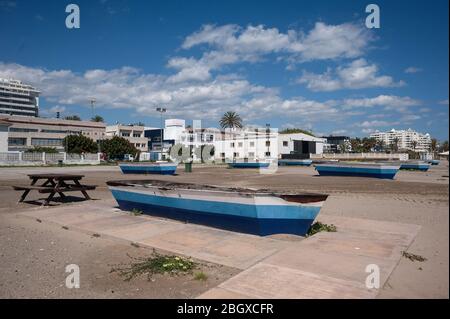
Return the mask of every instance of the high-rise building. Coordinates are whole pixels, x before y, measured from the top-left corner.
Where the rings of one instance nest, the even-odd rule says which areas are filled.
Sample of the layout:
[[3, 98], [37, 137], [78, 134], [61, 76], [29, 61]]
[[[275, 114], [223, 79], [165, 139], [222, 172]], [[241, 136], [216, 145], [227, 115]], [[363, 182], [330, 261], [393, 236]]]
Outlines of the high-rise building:
[[20, 81], [11, 79], [0, 79], [0, 114], [33, 116], [37, 117], [39, 113], [39, 96], [40, 92], [35, 88]]
[[427, 151], [431, 148], [431, 138], [430, 134], [423, 134], [415, 131], [411, 129], [405, 130], [397, 130], [393, 129], [387, 132], [375, 132], [369, 135], [379, 141], [383, 141], [385, 148], [393, 147], [399, 150], [404, 150]]

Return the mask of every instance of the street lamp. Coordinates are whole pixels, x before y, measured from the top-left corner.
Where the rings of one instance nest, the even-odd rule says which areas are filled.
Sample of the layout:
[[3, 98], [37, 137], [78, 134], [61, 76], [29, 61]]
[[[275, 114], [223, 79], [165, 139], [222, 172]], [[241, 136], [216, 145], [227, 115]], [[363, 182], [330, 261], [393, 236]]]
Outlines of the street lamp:
[[160, 113], [161, 122], [160, 137], [160, 156], [162, 160], [163, 144], [163, 112], [164, 114], [167, 110], [165, 108], [161, 108], [159, 107], [155, 109], [157, 110], [156, 111]]

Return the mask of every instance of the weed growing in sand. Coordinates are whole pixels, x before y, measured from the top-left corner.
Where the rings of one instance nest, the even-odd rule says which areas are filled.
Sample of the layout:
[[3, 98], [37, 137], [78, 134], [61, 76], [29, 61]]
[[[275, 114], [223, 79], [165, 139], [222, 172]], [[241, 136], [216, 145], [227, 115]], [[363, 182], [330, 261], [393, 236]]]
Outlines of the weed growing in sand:
[[168, 273], [172, 275], [184, 274], [191, 273], [193, 269], [197, 266], [192, 259], [183, 258], [178, 256], [166, 256], [155, 253], [150, 257], [142, 258], [136, 258], [128, 256], [134, 260], [131, 264], [121, 268], [115, 268], [111, 269], [111, 272], [116, 272], [123, 277], [125, 281], [129, 281], [134, 278], [141, 275], [147, 275], [149, 281], [154, 274], [163, 274]]
[[194, 279], [200, 281], [205, 281], [209, 278], [208, 277], [205, 273], [200, 271], [200, 272], [195, 273], [194, 275]]
[[330, 224], [330, 225], [319, 222], [316, 222], [312, 225], [311, 226], [306, 235], [306, 237], [309, 237], [319, 232], [325, 231], [326, 232], [336, 232], [337, 230], [336, 226], [332, 224]]
[[135, 208], [133, 208], [131, 212], [131, 215], [136, 216], [142, 215], [143, 213], [143, 211], [139, 209]]
[[402, 256], [409, 259], [410, 260], [414, 262], [415, 261], [423, 262], [427, 260], [425, 257], [418, 255], [406, 252], [407, 251], [402, 251]]

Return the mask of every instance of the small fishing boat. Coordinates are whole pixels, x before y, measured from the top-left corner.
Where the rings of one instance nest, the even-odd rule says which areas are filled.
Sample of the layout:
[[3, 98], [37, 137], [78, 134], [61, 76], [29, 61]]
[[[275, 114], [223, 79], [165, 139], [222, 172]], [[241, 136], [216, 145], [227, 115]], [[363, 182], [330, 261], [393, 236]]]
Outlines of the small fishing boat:
[[297, 194], [274, 193], [264, 190], [241, 189], [182, 183], [176, 183], [154, 180], [132, 180], [130, 181], [108, 181], [107, 184], [117, 202], [122, 210], [130, 211], [134, 209], [138, 209], [150, 215], [168, 218], [190, 223], [201, 224], [218, 228], [264, 236], [278, 233], [301, 235], [305, 235], [318, 214], [328, 195], [318, 194]]
[[281, 166], [309, 166], [312, 164], [312, 160], [308, 159], [302, 159], [304, 160], [296, 159], [279, 159], [278, 161], [278, 165]]
[[161, 162], [142, 162], [140, 163], [119, 163], [119, 166], [123, 174], [152, 174], [173, 175], [177, 168], [177, 163]]
[[430, 164], [427, 163], [422, 161], [408, 161], [406, 162], [402, 162], [400, 168], [402, 170], [413, 170], [426, 171], [429, 169], [430, 165]]
[[440, 161], [438, 160], [435, 159], [427, 161], [429, 164], [434, 165], [439, 165]]
[[348, 176], [371, 177], [385, 179], [393, 179], [398, 171], [400, 167], [400, 165], [378, 163], [348, 163], [342, 162], [340, 163], [333, 163], [321, 164], [315, 165], [315, 169], [318, 171], [319, 175], [326, 176]]
[[238, 161], [240, 162], [229, 162], [228, 165], [231, 168], [265, 168], [269, 167], [270, 163], [271, 162], [265, 161], [246, 162], [244, 162]]

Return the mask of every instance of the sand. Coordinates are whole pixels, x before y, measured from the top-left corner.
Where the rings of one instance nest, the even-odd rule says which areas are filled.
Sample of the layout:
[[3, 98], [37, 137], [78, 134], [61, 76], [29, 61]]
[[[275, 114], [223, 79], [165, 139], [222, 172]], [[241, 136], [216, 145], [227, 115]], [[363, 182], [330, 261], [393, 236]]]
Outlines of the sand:
[[[448, 161], [433, 167], [428, 172], [400, 171], [394, 180], [382, 180], [367, 178], [343, 177], [319, 177], [312, 167], [282, 167], [273, 175], [259, 174], [257, 170], [239, 170], [220, 167], [204, 167], [194, 166], [193, 173], [184, 173], [180, 167], [177, 176], [150, 176], [158, 179], [176, 182], [204, 183], [232, 187], [262, 188], [277, 191], [301, 191], [330, 194], [319, 216], [333, 215], [399, 222], [420, 225], [422, 229], [407, 252], [426, 257], [424, 262], [414, 262], [406, 258], [402, 259], [380, 292], [379, 298], [449, 298], [449, 178]], [[126, 254], [137, 249], [102, 238], [92, 238], [86, 235], [60, 229], [54, 226], [18, 218], [15, 212], [25, 209], [36, 209], [35, 202], [16, 204], [19, 194], [11, 189], [10, 185], [28, 183], [27, 173], [47, 172], [86, 173], [85, 183], [99, 185], [96, 191], [90, 193], [95, 199], [111, 199], [110, 194], [105, 184], [106, 180], [127, 179], [147, 179], [144, 175], [130, 175], [125, 178], [116, 167], [64, 168], [0, 168], [0, 246], [1, 250], [0, 273], [0, 297], [145, 297], [183, 297], [194, 297], [235, 274], [238, 270], [211, 266], [215, 281], [199, 283], [189, 279], [175, 279], [159, 278], [158, 284], [143, 282], [138, 285], [125, 285], [120, 278], [111, 277], [104, 265], [106, 261], [119, 262], [127, 260]], [[65, 288], [58, 289], [57, 284], [54, 280], [55, 274], [61, 274], [61, 266], [72, 257], [93, 265], [88, 290], [77, 295]], [[30, 199], [39, 198], [38, 194], [31, 194]], [[107, 285], [103, 277], [95, 280], [95, 276], [106, 276]], [[55, 244], [58, 249], [47, 252]], [[50, 267], [53, 263], [48, 260], [53, 260], [58, 266]], [[44, 284], [48, 282], [54, 285], [50, 287]]]

